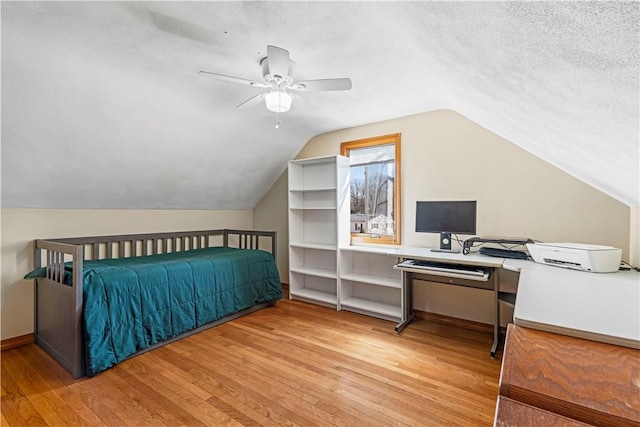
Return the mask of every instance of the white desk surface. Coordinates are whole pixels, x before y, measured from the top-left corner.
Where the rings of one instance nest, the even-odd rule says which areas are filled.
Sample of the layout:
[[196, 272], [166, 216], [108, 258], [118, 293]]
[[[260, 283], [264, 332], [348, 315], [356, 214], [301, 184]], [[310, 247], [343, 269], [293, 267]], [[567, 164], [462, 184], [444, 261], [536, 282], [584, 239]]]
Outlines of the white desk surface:
[[522, 326], [613, 344], [640, 349], [640, 273], [633, 271], [622, 271], [602, 274], [578, 271], [535, 263], [531, 261], [514, 260], [506, 259], [502, 268], [520, 272], [516, 302], [514, 312], [514, 324]]

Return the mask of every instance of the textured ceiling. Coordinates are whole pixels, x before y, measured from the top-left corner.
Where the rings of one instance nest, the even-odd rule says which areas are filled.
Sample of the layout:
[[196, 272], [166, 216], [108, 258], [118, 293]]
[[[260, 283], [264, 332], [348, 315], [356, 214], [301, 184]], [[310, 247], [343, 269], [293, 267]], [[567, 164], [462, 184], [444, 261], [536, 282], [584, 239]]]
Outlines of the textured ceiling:
[[[185, 209], [252, 209], [307, 140], [319, 133], [432, 110], [452, 109], [630, 206], [639, 206], [639, 3], [611, 2], [99, 2], [2, 2], [2, 191], [2, 207]], [[281, 129], [274, 129], [274, 115], [261, 106], [246, 111], [233, 108], [260, 91], [256, 88], [222, 82], [197, 74], [202, 69], [260, 81], [260, 63], [268, 43], [288, 49], [295, 64], [295, 80], [350, 76], [354, 88], [349, 92], [309, 93], [282, 117]]]

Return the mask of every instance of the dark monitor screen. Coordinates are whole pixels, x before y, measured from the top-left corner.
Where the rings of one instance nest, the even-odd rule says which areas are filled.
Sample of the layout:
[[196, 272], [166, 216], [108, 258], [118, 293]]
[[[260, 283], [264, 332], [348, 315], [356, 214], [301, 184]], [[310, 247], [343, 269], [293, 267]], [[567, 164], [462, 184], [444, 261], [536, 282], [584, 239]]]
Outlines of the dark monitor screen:
[[466, 234], [474, 235], [476, 232], [476, 201], [418, 201], [416, 209], [416, 232]]

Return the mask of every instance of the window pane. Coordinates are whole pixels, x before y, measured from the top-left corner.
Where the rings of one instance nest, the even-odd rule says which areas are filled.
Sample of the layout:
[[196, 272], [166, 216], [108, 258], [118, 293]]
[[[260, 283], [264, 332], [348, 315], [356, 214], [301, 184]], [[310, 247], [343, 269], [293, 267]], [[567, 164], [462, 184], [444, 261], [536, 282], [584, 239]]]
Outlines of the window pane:
[[398, 133], [345, 142], [341, 143], [341, 154], [350, 158], [350, 165], [351, 179], [350, 186], [351, 218], [351, 233], [364, 233], [352, 236], [352, 242], [371, 244], [400, 244], [401, 212], [400, 196], [401, 192], [400, 181], [400, 134]]
[[[393, 159], [380, 162], [380, 161], [351, 167], [351, 231], [356, 232], [361, 232], [370, 234], [395, 236], [394, 204], [395, 182], [395, 163]], [[372, 159], [376, 157], [373, 152], [377, 147], [350, 151], [351, 156], [365, 150], [369, 152], [368, 157]], [[389, 151], [394, 155], [394, 150], [389, 150], [384, 146], [380, 146], [380, 157], [384, 156], [388, 157]]]

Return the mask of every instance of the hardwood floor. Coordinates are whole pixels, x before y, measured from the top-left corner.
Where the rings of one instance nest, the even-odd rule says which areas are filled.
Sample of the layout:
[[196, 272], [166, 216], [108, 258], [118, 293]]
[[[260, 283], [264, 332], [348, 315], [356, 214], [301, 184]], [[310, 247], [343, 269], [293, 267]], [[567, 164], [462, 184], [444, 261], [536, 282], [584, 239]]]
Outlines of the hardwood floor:
[[441, 425], [488, 426], [492, 425], [498, 388], [500, 361], [489, 358], [492, 335], [423, 321], [415, 321], [400, 335], [395, 335], [392, 322], [283, 299], [276, 305], [128, 360], [94, 377], [75, 380], [43, 351], [33, 344], [1, 352], [1, 425], [6, 426], [74, 425], [80, 426], [107, 425], [197, 426], [288, 425], [389, 426], [393, 425], [432, 426]]

